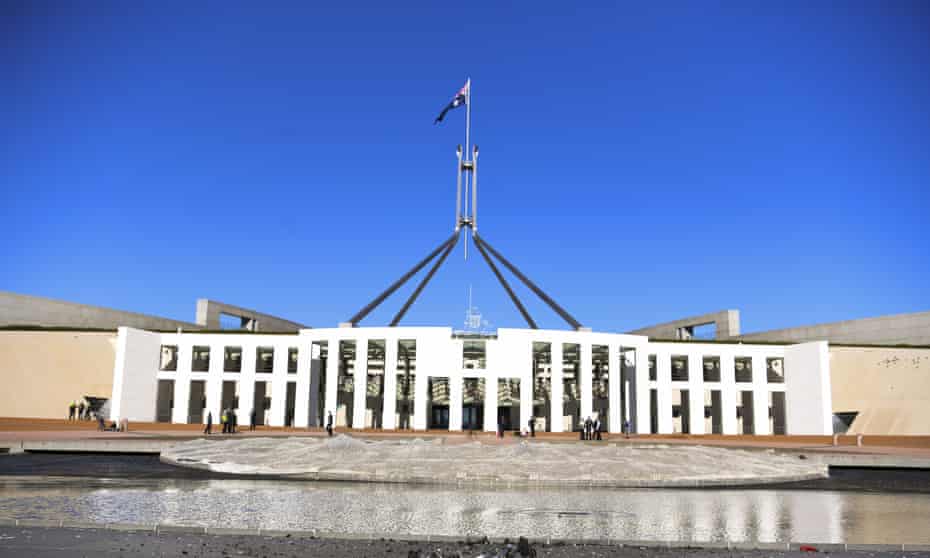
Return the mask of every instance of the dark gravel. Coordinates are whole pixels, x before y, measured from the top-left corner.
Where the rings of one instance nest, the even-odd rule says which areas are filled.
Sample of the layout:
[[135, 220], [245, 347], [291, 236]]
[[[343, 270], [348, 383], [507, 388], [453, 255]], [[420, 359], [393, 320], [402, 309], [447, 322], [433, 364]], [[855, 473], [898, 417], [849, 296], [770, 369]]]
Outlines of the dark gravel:
[[[0, 527], [0, 558], [26, 556], [38, 558], [69, 557], [146, 556], [208, 557], [225, 558], [242, 556], [270, 558], [324, 557], [331, 558], [387, 557], [394, 558], [449, 558], [502, 557], [517, 558], [521, 556], [514, 544], [509, 548], [500, 544], [435, 543], [382, 540], [374, 541], [221, 535], [163, 534], [132, 532], [118, 532], [95, 529]], [[558, 545], [530, 545], [532, 556], [557, 558], [578, 557], [671, 558], [762, 558], [774, 556], [789, 558], [811, 558], [813, 553], [763, 550], [747, 551], [700, 549], [673, 549], [562, 544]], [[904, 552], [900, 551], [850, 551], [829, 552], [830, 556], [840, 558], [899, 557], [930, 558], [930, 552]]]

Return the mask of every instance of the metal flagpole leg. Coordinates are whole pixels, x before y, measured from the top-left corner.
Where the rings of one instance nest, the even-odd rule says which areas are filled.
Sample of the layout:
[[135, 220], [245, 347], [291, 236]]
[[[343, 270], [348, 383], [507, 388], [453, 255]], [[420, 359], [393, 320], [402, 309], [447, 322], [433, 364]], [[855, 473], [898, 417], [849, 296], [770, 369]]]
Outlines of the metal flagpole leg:
[[460, 144], [456, 149], [457, 159], [457, 179], [456, 202], [455, 229], [457, 232], [460, 226], [462, 213], [461, 212], [461, 198], [462, 194], [461, 190], [462, 170], [462, 148]]
[[475, 245], [478, 249], [493, 272], [531, 329], [538, 329], [537, 325], [511, 288], [508, 283], [483, 247], [483, 240], [475, 234], [474, 239]]
[[391, 327], [396, 326], [401, 320], [445, 260], [457, 243], [459, 237], [457, 234], [454, 239], [450, 240], [445, 250], [427, 274], [419, 284], [403, 306], [394, 317], [390, 324]]
[[421, 269], [447, 246], [447, 244], [457, 237], [459, 231], [455, 231], [451, 236], [399, 279], [396, 281], [376, 298], [347, 321], [354, 326], [360, 321], [389, 296], [392, 294]]
[[480, 242], [485, 247], [506, 267], [540, 298], [545, 302], [570, 325], [575, 329], [578, 330], [583, 328], [582, 324], [577, 321], [519, 270], [482, 238]]
[[478, 181], [477, 176], [477, 168], [478, 148], [476, 144], [473, 151], [472, 164], [472, 168], [471, 172], [472, 176], [472, 208], [471, 225], [473, 234], [477, 234], [477, 185]]

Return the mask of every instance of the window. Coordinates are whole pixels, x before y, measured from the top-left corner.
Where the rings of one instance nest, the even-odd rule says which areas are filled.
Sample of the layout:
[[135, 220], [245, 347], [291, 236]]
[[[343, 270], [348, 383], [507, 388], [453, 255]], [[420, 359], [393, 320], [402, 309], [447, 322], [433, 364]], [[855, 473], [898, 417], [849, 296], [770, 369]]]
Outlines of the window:
[[270, 347], [258, 347], [256, 351], [256, 365], [255, 363], [256, 373], [273, 373], [274, 348]]
[[770, 383], [784, 383], [784, 362], [782, 358], [766, 358], [767, 376], [767, 381]]
[[720, 357], [703, 357], [703, 380], [706, 382], [720, 382]]
[[749, 357], [735, 357], [735, 382], [752, 382], [752, 359]]
[[649, 381], [657, 381], [657, 356], [653, 354], [648, 356]]
[[486, 342], [483, 340], [477, 340], [465, 339], [463, 342], [463, 369], [485, 369], [486, 365]]
[[671, 358], [671, 371], [672, 381], [688, 381], [689, 377], [688, 362], [688, 356], [674, 355]]
[[209, 371], [210, 349], [208, 346], [194, 346], [192, 354], [192, 372], [205, 372]]
[[159, 370], [164, 371], [177, 371], [178, 355], [178, 345], [162, 345], [160, 352]]
[[288, 359], [287, 372], [290, 374], [296, 374], [298, 369], [298, 349], [293, 347], [288, 349]]
[[236, 373], [241, 372], [242, 360], [242, 347], [224, 347], [224, 372], [234, 372]]

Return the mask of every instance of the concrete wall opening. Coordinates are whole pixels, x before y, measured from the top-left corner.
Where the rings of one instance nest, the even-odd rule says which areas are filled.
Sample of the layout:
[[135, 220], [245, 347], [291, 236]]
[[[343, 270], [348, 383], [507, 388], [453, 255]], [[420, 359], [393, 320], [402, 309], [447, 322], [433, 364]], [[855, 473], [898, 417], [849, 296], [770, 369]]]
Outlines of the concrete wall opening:
[[174, 380], [166, 380], [162, 379], [158, 381], [156, 404], [156, 421], [161, 422], [170, 423], [172, 419], [174, 404]]
[[714, 434], [723, 434], [723, 428], [722, 395], [720, 390], [705, 390], [704, 403], [704, 417], [705, 423], [704, 432]]
[[571, 432], [581, 430], [580, 405], [581, 390], [580, 369], [580, 344], [563, 344], [563, 360], [562, 364], [563, 370], [563, 431]]
[[416, 366], [416, 340], [398, 340], [398, 359], [396, 379], [395, 428], [404, 430], [411, 429], [414, 412], [415, 378]]
[[194, 372], [209, 372], [210, 354], [210, 347], [206, 346], [194, 346], [192, 349], [192, 357], [191, 370]]
[[326, 374], [328, 355], [328, 342], [324, 341], [311, 342], [310, 385], [308, 397], [308, 426], [321, 427], [325, 425], [325, 408]]
[[160, 349], [160, 355], [159, 370], [164, 371], [176, 371], [178, 362], [178, 345], [162, 345]]
[[690, 407], [689, 390], [685, 389], [672, 389], [672, 424], [674, 433], [691, 433], [690, 422]]
[[[224, 410], [230, 409], [234, 411], [239, 408], [239, 381], [227, 381], [229, 380], [223, 382], [221, 396], [221, 415]], [[219, 417], [214, 417], [215, 422]]]
[[766, 374], [768, 383], [773, 383], [780, 384], [784, 383], [784, 359], [779, 357], [780, 358], [766, 358], [766, 367], [767, 369]]
[[551, 397], [552, 387], [551, 383], [552, 375], [551, 344], [543, 342], [533, 342], [532, 374], [533, 382], [533, 407], [532, 418], [535, 430], [547, 432], [551, 431]]
[[386, 340], [369, 340], [367, 347], [366, 401], [365, 428], [382, 428], [382, 420], [384, 404], [385, 376], [385, 362]]
[[754, 404], [752, 391], [739, 391], [738, 405], [736, 410], [737, 422], [737, 432], [746, 435], [750, 435], [754, 434]]
[[289, 427], [294, 425], [294, 421], [296, 401], [296, 382], [287, 382], [285, 400], [285, 415], [284, 424]]
[[204, 418], [204, 410], [206, 407], [206, 381], [200, 380], [195, 380], [190, 382], [190, 387], [188, 405], [188, 418], [187, 422], [190, 424], [199, 424], [203, 422]]
[[299, 353], [298, 348], [292, 347], [288, 349], [287, 373], [292, 374], [296, 374], [298, 370], [298, 361]]
[[498, 378], [498, 425], [508, 431], [521, 429], [520, 418], [520, 379], [516, 378]]
[[653, 434], [657, 434], [659, 430], [658, 429], [658, 389], [650, 389], [650, 428], [649, 432]]
[[680, 381], [685, 382], [689, 380], [689, 372], [688, 357], [683, 355], [673, 355], [671, 358], [671, 381]]
[[469, 339], [467, 338], [463, 340], [463, 359], [462, 368], [468, 370], [482, 370], [486, 368], [486, 341], [482, 339]]
[[600, 422], [602, 428], [606, 429], [609, 424], [609, 414], [610, 410], [609, 399], [609, 381], [610, 377], [609, 362], [609, 347], [606, 345], [592, 345], [592, 421], [596, 417]]
[[637, 411], [635, 407], [636, 379], [635, 371], [636, 363], [636, 352], [634, 349], [621, 347], [619, 360], [621, 368], [620, 373], [621, 383], [620, 388], [621, 418], [621, 431], [632, 433], [636, 420], [636, 415]]
[[703, 372], [703, 378], [704, 382], [721, 382], [721, 375], [720, 358], [715, 356], [705, 357], [702, 358]]
[[484, 408], [486, 380], [483, 378], [463, 378], [462, 425], [463, 430], [483, 430], [484, 420]]
[[429, 421], [428, 428], [447, 430], [449, 426], [450, 388], [448, 377], [430, 377], [428, 385], [429, 396], [427, 410], [427, 417]]
[[224, 348], [224, 366], [223, 368], [224, 372], [238, 373], [241, 372], [242, 360], [242, 346], [228, 346]]
[[253, 401], [253, 411], [255, 419], [254, 425], [258, 426], [268, 424], [273, 394], [272, 391], [272, 383], [267, 381], [260, 381], [255, 383]]
[[786, 398], [784, 392], [769, 392], [769, 430], [772, 434], [779, 435], [786, 435]]
[[735, 381], [739, 383], [751, 383], [753, 380], [752, 359], [749, 357], [736, 357], [734, 363]]
[[343, 340], [339, 342], [338, 359], [339, 357], [337, 381], [337, 403], [336, 416], [334, 417], [335, 425], [349, 428], [353, 427], [354, 395], [354, 378], [356, 354], [356, 342]]
[[273, 373], [274, 365], [274, 347], [257, 347], [256, 352], [256, 356], [255, 369], [256, 373]]

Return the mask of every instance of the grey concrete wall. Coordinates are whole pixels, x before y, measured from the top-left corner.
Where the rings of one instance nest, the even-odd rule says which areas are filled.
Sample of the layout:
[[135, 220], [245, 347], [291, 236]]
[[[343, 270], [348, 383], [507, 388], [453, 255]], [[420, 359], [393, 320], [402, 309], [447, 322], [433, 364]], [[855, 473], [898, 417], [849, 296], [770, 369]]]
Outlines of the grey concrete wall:
[[857, 344], [871, 344], [892, 345], [896, 344], [919, 345], [930, 345], [930, 312], [921, 312], [842, 321], [791, 328], [780, 329], [741, 335], [740, 339], [750, 341], [768, 341], [801, 342], [817, 340], [826, 340], [832, 343]]
[[308, 328], [308, 326], [252, 310], [207, 299], [197, 299], [196, 321], [207, 329], [220, 329], [220, 314], [230, 315], [243, 319], [243, 328], [252, 331], [275, 333], [293, 333], [299, 330]]
[[739, 335], [740, 331], [739, 310], [723, 310], [717, 312], [691, 317], [646, 327], [629, 332], [630, 334], [643, 335], [656, 339], [682, 339], [679, 333], [679, 329], [714, 323], [716, 327], [716, 339], [727, 339]]
[[11, 326], [24, 325], [48, 327], [63, 327], [109, 329], [115, 330], [121, 326], [153, 330], [173, 330], [179, 327], [186, 329], [203, 329], [197, 324], [142, 314], [28, 295], [0, 291], [0, 326]]

